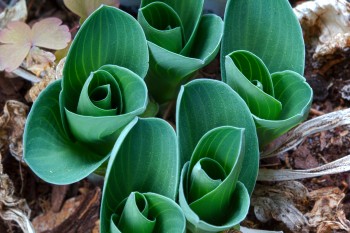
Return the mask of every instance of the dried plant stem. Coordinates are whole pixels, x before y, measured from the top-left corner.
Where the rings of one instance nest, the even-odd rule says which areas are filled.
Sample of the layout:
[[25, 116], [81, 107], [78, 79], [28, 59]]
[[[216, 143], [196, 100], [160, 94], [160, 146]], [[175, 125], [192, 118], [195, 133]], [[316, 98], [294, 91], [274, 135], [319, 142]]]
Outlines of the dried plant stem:
[[[318, 132], [329, 130], [342, 125], [350, 125], [350, 108], [343, 110], [337, 111], [317, 117], [305, 122], [290, 132], [284, 137], [281, 140], [277, 145], [267, 151], [262, 152], [260, 157], [265, 158], [275, 156], [298, 146], [306, 137]], [[350, 155], [347, 156], [321, 166], [315, 168], [304, 170], [278, 169], [279, 170], [269, 169], [260, 169], [259, 172], [258, 180], [263, 181], [279, 181], [299, 179], [308, 178], [350, 171]]]
[[11, 72], [19, 76], [24, 79], [25, 79], [34, 83], [40, 82], [42, 80], [40, 79], [36, 76], [27, 71], [20, 67], [15, 70]]
[[335, 174], [350, 171], [350, 155], [345, 156], [345, 157], [315, 168], [304, 170], [279, 169], [278, 170], [270, 169], [259, 169], [258, 181], [280, 181], [300, 179], [316, 177], [318, 176]]
[[314, 118], [303, 123], [288, 133], [275, 147], [261, 153], [261, 158], [266, 158], [276, 156], [291, 149], [295, 148], [307, 137], [315, 133], [323, 131], [332, 129], [339, 126], [346, 125], [350, 125], [350, 108], [348, 109], [333, 112]]

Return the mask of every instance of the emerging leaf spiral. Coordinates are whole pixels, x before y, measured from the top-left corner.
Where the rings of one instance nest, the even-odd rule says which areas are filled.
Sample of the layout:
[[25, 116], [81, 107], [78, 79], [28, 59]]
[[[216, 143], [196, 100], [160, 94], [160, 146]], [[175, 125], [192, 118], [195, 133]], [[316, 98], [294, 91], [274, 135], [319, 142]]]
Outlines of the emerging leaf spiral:
[[176, 137], [175, 133], [171, 126], [163, 120], [154, 118], [139, 119], [137, 118], [127, 126], [118, 139], [113, 150], [108, 166], [102, 195], [101, 214], [101, 233], [130, 232], [185, 232], [185, 218], [179, 206], [174, 202], [177, 192], [179, 177], [179, 161]]
[[[146, 38], [138, 22], [131, 16], [114, 7], [102, 6], [87, 19], [78, 32], [68, 53], [64, 67], [62, 80], [55, 82], [40, 94], [29, 115], [25, 130], [24, 141], [24, 159], [38, 176], [49, 182], [59, 184], [65, 184], [78, 181], [97, 169], [108, 158], [116, 140], [123, 129], [129, 123], [138, 115], [143, 113], [147, 104], [147, 89], [143, 79], [147, 72], [148, 66], [148, 51]], [[133, 38], [128, 37], [128, 33], [133, 33]]]
[[182, 211], [178, 205], [171, 199], [161, 195], [153, 193], [146, 193], [132, 192], [127, 199], [123, 201], [112, 216], [110, 230], [111, 233], [128, 232], [141, 232], [145, 233], [160, 232], [168, 232], [179, 233], [184, 232], [184, 226], [185, 220]]
[[138, 16], [138, 20], [145, 32], [149, 47], [150, 55], [150, 69], [145, 79], [149, 90], [155, 100], [161, 103], [174, 99], [178, 92], [180, 85], [184, 83], [190, 78], [194, 76], [197, 70], [203, 67], [213, 60], [219, 50], [219, 46], [223, 31], [223, 23], [220, 17], [213, 15], [202, 15], [204, 0], [142, 0]]
[[[312, 89], [306, 82], [305, 78], [293, 71], [276, 72], [271, 75], [261, 59], [247, 51], [236, 51], [225, 57], [226, 71], [226, 82], [242, 97], [249, 107], [254, 117], [257, 128], [259, 139], [259, 144], [264, 145], [286, 132], [307, 117], [312, 101]], [[258, 80], [262, 88], [257, 87], [253, 81]]]
[[186, 163], [184, 167], [181, 175], [179, 196], [180, 204], [188, 221], [188, 229], [194, 232], [200, 231], [205, 232], [210, 231], [215, 232], [233, 227], [241, 222], [245, 217], [248, 212], [249, 204], [249, 193], [243, 184], [237, 180], [241, 171], [244, 152], [244, 130], [226, 126], [217, 128], [205, 134], [198, 143], [192, 156], [190, 162]]
[[254, 117], [259, 138], [259, 144], [263, 146], [289, 130], [307, 117], [311, 105], [312, 95], [312, 90], [303, 76], [305, 51], [301, 28], [287, 0], [276, 1], [272, 0], [261, 1], [247, 0], [229, 0], [226, 6], [225, 15], [224, 32], [221, 50], [221, 70], [222, 80], [231, 86], [245, 101]]
[[217, 232], [232, 228], [245, 218], [249, 207], [249, 196], [253, 190], [257, 175], [259, 155], [256, 131], [250, 111], [242, 99], [225, 83], [213, 80], [199, 79], [184, 85], [180, 92], [177, 103], [177, 119], [179, 148], [183, 166], [180, 180], [179, 195], [179, 202], [188, 222], [187, 228], [192, 232]]

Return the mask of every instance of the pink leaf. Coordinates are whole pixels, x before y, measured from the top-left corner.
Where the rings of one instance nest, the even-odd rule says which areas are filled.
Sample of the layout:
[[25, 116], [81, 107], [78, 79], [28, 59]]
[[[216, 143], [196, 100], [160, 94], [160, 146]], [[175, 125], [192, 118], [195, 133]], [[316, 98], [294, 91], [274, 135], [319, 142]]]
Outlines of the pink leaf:
[[31, 45], [30, 43], [25, 43], [27, 44], [6, 44], [0, 45], [0, 70], [4, 70], [8, 72], [11, 72], [20, 66], [23, 61], [28, 53], [30, 49]]
[[33, 37], [32, 38], [32, 45], [45, 48], [57, 50], [65, 48], [68, 44], [71, 39], [71, 35], [69, 29], [66, 25], [61, 25], [62, 21], [57, 18], [46, 18], [34, 24], [32, 28]]
[[17, 45], [29, 43], [31, 42], [32, 34], [31, 30], [29, 26], [23, 22], [17, 21], [13, 22], [11, 22], [6, 26], [8, 27], [0, 31], [0, 42], [2, 43], [17, 44]]

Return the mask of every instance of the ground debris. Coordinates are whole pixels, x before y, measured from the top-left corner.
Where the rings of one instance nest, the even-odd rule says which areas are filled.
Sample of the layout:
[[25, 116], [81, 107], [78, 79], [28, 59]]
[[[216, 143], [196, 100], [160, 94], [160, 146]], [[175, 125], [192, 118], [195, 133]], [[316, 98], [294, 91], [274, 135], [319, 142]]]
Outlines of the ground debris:
[[345, 0], [317, 0], [313, 1], [307, 1], [295, 7], [294, 12], [299, 20], [303, 29], [304, 35], [306, 42], [316, 47], [315, 52], [313, 56], [315, 59], [324, 57], [330, 55], [332, 55], [338, 51], [346, 50], [350, 45], [350, 4]]
[[252, 197], [252, 205], [254, 208], [255, 215], [259, 221], [264, 222], [270, 221], [272, 219], [283, 222], [288, 229], [293, 232], [314, 232], [321, 233], [332, 232], [336, 230], [341, 230], [350, 232], [350, 221], [346, 219], [345, 213], [341, 202], [346, 194], [337, 187], [329, 187], [323, 188], [309, 192], [302, 183], [295, 181], [288, 181], [286, 182], [280, 182], [273, 185], [257, 185]]
[[65, 62], [65, 58], [62, 58], [54, 70], [52, 67], [50, 67], [44, 70], [45, 71], [40, 73], [42, 78], [40, 82], [34, 84], [30, 90], [26, 93], [25, 99], [29, 102], [34, 102], [37, 98], [41, 92], [43, 90], [52, 82], [61, 78], [63, 74], [63, 67]]
[[67, 200], [64, 204], [60, 211], [56, 213], [52, 209], [47, 212], [37, 217], [33, 220], [33, 224], [35, 229], [37, 233], [81, 233], [92, 232], [92, 230], [95, 226], [98, 219], [99, 208], [100, 202], [100, 197], [101, 193], [100, 188], [97, 187], [93, 190], [81, 192], [82, 194], [76, 197]]
[[257, 185], [252, 197], [251, 203], [254, 208], [254, 212], [258, 220], [262, 222], [266, 222], [272, 219], [283, 222], [291, 231], [296, 232], [309, 232], [309, 227], [307, 219], [299, 209], [304, 209], [307, 198], [308, 191], [301, 183], [294, 181], [284, 182], [278, 183], [274, 186], [265, 186]]
[[[0, 162], [0, 218], [6, 221], [15, 221], [25, 233], [34, 233], [34, 230], [29, 218], [31, 212], [25, 200], [26, 199], [20, 199], [14, 196], [14, 186], [8, 175], [3, 173], [3, 168], [1, 162]], [[0, 155], [0, 161], [1, 161], [1, 153]]]
[[317, 190], [313, 191], [309, 193], [309, 197], [311, 201], [315, 201], [315, 204], [312, 210], [305, 215], [309, 220], [309, 224], [317, 229], [317, 233], [324, 233], [331, 232], [335, 230], [344, 230], [350, 233], [350, 221], [346, 219], [346, 217], [341, 202], [346, 195], [337, 187], [327, 187]]
[[23, 160], [22, 156], [23, 152], [22, 138], [28, 109], [28, 106], [18, 101], [14, 100], [8, 100], [5, 104], [3, 111], [3, 115], [0, 116], [0, 151], [5, 154], [9, 148], [9, 150], [11, 153], [17, 160], [22, 162]]
[[[0, 29], [4, 28], [9, 22], [14, 21], [24, 21], [27, 17], [27, 10], [26, 1], [24, 0], [18, 0], [17, 3], [12, 6], [9, 6], [2, 11], [1, 7], [0, 10]], [[15, 1], [10, 1], [13, 2]]]

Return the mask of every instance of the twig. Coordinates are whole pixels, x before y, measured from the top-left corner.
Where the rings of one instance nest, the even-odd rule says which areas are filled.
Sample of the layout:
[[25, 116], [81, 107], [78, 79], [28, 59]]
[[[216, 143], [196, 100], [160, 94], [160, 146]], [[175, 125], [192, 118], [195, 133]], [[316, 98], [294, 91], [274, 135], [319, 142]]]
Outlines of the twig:
[[316, 109], [312, 108], [310, 110], [310, 114], [312, 114], [318, 116], [324, 115], [325, 113]]
[[15, 70], [11, 72], [23, 78], [24, 79], [25, 79], [34, 83], [40, 82], [42, 80], [40, 79], [34, 75], [20, 67]]

